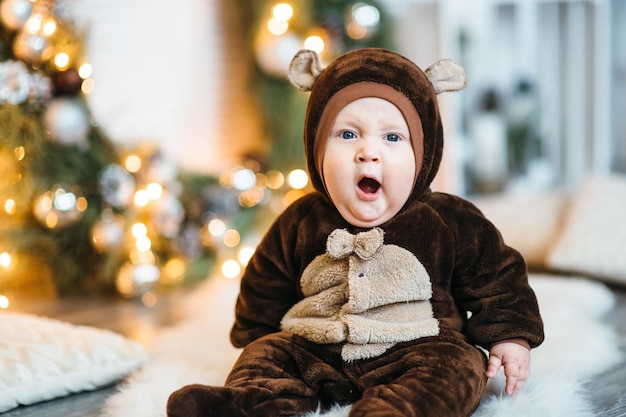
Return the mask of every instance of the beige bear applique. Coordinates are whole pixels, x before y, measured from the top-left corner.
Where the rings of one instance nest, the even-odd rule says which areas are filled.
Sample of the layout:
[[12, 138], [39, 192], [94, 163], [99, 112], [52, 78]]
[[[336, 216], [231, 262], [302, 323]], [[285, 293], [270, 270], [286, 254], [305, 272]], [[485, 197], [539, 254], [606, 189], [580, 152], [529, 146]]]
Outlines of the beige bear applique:
[[432, 287], [429, 275], [419, 260], [410, 252], [395, 245], [383, 244], [384, 232], [378, 228], [373, 229], [353, 235], [345, 230], [337, 229], [330, 234], [327, 240], [327, 252], [317, 257], [307, 266], [301, 278], [301, 285], [305, 298], [291, 308], [285, 315], [281, 323], [281, 328], [320, 344], [343, 343], [342, 356], [345, 361], [376, 357], [397, 343], [439, 334], [439, 322], [434, 318], [430, 299], [432, 295]]

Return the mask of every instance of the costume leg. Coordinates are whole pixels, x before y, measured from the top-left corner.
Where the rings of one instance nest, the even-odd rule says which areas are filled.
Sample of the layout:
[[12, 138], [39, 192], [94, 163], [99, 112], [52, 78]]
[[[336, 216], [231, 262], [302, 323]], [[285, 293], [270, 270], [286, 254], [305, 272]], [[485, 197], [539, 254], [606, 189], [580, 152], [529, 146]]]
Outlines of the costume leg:
[[224, 387], [214, 387], [199, 385], [186, 386], [172, 394], [168, 402], [168, 417], [265, 417], [292, 416], [314, 411], [319, 407], [323, 409], [336, 402], [345, 404], [356, 400], [352, 384], [336, 369], [341, 369], [341, 357], [338, 349], [332, 350], [322, 346], [313, 344], [300, 337], [281, 332], [264, 337], [252, 343], [244, 349], [228, 377]]
[[349, 417], [467, 417], [477, 408], [487, 381], [485, 374], [486, 366], [486, 359], [484, 354], [476, 348], [458, 339], [440, 337], [410, 345], [404, 344], [394, 348], [379, 358], [354, 364], [356, 368], [350, 372], [363, 372], [357, 383], [364, 390], [362, 399], [353, 404]]

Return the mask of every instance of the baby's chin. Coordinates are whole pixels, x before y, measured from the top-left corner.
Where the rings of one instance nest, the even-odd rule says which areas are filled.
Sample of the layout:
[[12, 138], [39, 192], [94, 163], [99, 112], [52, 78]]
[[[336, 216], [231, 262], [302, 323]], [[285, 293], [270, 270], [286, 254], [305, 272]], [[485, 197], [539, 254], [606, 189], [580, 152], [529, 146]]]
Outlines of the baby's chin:
[[397, 211], [391, 212], [387, 212], [372, 214], [367, 215], [356, 212], [343, 212], [340, 209], [340, 213], [344, 219], [353, 226], [361, 228], [371, 228], [383, 225], [397, 214]]

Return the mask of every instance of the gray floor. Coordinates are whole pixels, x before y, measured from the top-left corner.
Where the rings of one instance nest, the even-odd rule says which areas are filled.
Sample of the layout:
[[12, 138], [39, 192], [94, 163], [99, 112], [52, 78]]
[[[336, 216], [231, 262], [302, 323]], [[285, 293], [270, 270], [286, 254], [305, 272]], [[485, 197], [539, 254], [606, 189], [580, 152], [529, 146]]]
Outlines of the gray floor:
[[[148, 308], [135, 301], [123, 300], [113, 303], [109, 302], [76, 300], [66, 303], [62, 306], [54, 302], [38, 302], [31, 305], [23, 305], [23, 311], [56, 317], [73, 323], [107, 328], [129, 336], [137, 325], [152, 327], [156, 330], [160, 327], [174, 323], [180, 319], [178, 305], [184, 292], [177, 292], [161, 298], [156, 308]], [[115, 387], [106, 387], [98, 390], [74, 395], [26, 407], [16, 408], [0, 415], [2, 417], [101, 417], [102, 408], [107, 398], [115, 392]], [[592, 402], [596, 405], [598, 417], [626, 417], [626, 361], [591, 381], [587, 385]], [[626, 353], [626, 288], [613, 289], [619, 301], [614, 312], [607, 319], [618, 329], [620, 346]]]

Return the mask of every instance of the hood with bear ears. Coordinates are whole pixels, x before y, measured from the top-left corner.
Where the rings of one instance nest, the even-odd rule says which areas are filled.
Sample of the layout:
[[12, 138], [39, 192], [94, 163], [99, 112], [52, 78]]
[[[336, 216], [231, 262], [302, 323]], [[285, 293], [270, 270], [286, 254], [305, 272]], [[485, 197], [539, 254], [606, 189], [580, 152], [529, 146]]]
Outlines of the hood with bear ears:
[[[337, 58], [325, 68], [321, 69], [318, 54], [309, 50], [301, 50], [294, 57], [289, 68], [288, 79], [298, 90], [311, 92], [305, 116], [304, 143], [309, 174], [314, 188], [328, 197], [320, 168], [326, 138], [337, 114], [342, 107], [359, 98], [378, 97], [389, 101], [400, 109], [409, 127], [417, 162], [422, 161], [418, 167], [410, 200], [417, 199], [428, 189], [438, 170], [443, 150], [443, 134], [436, 94], [446, 91], [458, 91], [466, 86], [464, 70], [455, 62], [448, 60], [440, 60], [424, 72], [408, 59], [394, 52], [379, 48], [364, 48], [345, 53]], [[423, 146], [412, 139], [420, 136], [415, 129], [421, 129], [423, 134]]]

